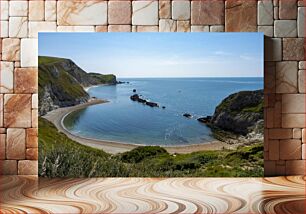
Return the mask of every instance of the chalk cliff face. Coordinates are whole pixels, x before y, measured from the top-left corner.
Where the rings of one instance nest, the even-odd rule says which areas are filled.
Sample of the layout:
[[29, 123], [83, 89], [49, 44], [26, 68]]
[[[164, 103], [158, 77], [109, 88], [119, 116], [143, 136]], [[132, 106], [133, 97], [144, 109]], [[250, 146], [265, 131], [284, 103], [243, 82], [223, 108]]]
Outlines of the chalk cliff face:
[[263, 118], [264, 120], [263, 111], [263, 90], [257, 90], [255, 91], [243, 91], [236, 93], [232, 94], [226, 98], [216, 107], [215, 112], [210, 121], [211, 125], [220, 129], [231, 132], [235, 134], [247, 136], [246, 135], [254, 134], [252, 135], [258, 134], [263, 135]]
[[59, 107], [64, 107], [71, 106], [86, 102], [89, 98], [88, 93], [82, 87], [88, 87], [93, 85], [104, 84], [116, 84], [117, 82], [115, 76], [111, 74], [109, 75], [105, 75], [94, 73], [87, 73], [75, 64], [72, 60], [60, 58], [40, 56], [39, 59], [39, 114], [42, 115], [46, 114], [47, 112], [55, 109]]

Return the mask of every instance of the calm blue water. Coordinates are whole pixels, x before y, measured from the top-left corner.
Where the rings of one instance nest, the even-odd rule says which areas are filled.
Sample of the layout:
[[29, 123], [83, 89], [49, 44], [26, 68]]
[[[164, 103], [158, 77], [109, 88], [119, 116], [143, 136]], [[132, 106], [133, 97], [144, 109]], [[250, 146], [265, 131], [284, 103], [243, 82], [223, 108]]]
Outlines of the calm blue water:
[[[113, 86], [104, 86], [94, 87], [89, 90], [89, 94], [96, 97], [109, 100], [109, 103], [91, 106], [71, 114], [64, 122], [65, 126], [72, 132], [80, 136], [98, 139], [130, 143], [150, 145], [182, 145], [204, 143], [212, 140], [210, 129], [196, 120], [198, 117], [212, 115], [217, 105], [226, 97], [232, 93], [244, 90], [254, 90], [263, 88], [263, 78], [170, 78], [148, 79], [119, 79], [122, 81], [129, 81], [131, 84], [121, 84]], [[145, 98], [157, 103], [161, 106], [166, 106], [166, 109], [158, 108], [154, 108], [131, 101], [129, 97], [133, 94], [132, 89], [134, 89]], [[193, 115], [193, 119], [187, 119], [181, 115], [187, 112]]]

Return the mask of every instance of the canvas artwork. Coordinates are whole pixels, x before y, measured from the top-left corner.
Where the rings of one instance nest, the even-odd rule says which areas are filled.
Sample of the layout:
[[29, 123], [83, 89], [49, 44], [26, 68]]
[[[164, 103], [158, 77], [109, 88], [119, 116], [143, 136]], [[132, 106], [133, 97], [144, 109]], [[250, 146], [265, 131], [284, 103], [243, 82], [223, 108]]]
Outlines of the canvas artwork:
[[264, 100], [263, 95], [263, 33], [39, 33], [39, 173], [41, 177], [201, 177], [244, 177], [263, 176]]

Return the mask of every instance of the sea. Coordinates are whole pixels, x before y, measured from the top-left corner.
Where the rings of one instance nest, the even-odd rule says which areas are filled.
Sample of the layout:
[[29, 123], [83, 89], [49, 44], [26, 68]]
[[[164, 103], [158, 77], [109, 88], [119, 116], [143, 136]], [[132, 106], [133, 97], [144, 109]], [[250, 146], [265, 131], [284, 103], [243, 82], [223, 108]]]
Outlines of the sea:
[[[254, 90], [263, 89], [263, 77], [246, 77], [240, 78], [235, 78], [122, 78], [117, 79], [128, 83], [113, 85], [107, 85], [91, 87], [87, 92], [93, 97], [110, 101], [102, 104], [89, 106], [84, 109], [76, 111], [70, 114], [64, 119], [63, 123], [67, 130], [76, 135], [86, 138], [132, 144], [170, 146], [179, 146], [195, 144], [208, 143], [214, 140], [211, 129], [204, 124], [197, 121], [198, 118], [213, 114], [217, 105], [225, 98], [233, 93], [246, 90]], [[159, 104], [159, 108], [151, 107], [131, 100], [130, 96], [134, 94], [133, 89], [143, 98]], [[192, 118], [187, 118], [182, 115], [186, 113], [191, 114]], [[165, 109], [160, 107], [165, 106]]]

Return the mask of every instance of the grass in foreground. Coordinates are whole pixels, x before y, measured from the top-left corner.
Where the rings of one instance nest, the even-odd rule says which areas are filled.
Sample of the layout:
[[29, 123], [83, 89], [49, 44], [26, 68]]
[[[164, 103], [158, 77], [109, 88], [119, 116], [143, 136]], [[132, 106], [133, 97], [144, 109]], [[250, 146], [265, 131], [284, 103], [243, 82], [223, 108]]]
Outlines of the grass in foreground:
[[201, 151], [188, 154], [169, 154], [164, 148], [156, 146], [149, 146], [139, 147], [127, 152], [116, 155], [112, 155], [104, 152], [104, 151], [81, 145], [71, 140], [57, 130], [51, 123], [41, 117], [39, 120], [39, 175], [47, 177], [95, 177], [99, 176], [110, 177], [209, 177], [235, 176], [240, 177], [250, 177], [263, 176], [263, 145], [260, 143], [249, 146], [240, 147], [236, 150], [208, 151]]

